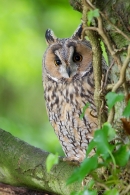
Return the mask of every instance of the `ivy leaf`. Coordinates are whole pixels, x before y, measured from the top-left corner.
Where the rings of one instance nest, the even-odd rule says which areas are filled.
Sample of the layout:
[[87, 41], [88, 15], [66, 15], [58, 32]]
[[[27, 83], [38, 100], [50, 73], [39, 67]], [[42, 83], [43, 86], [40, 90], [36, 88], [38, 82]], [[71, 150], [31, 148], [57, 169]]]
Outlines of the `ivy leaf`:
[[130, 117], [130, 100], [129, 100], [127, 105], [124, 110], [123, 115], [123, 116], [128, 117]]
[[106, 159], [114, 148], [113, 146], [108, 143], [108, 129], [104, 128], [100, 130], [98, 130], [95, 132], [94, 141], [96, 144], [97, 152], [95, 152], [99, 155], [100, 155], [105, 159]]
[[118, 193], [117, 189], [113, 188], [112, 190], [108, 190], [102, 195], [119, 195], [119, 191]]
[[81, 118], [82, 120], [85, 114], [86, 109], [91, 105], [89, 103], [85, 103], [87, 104], [83, 107], [83, 110], [80, 116], [80, 120]]
[[88, 146], [88, 148], [86, 154], [87, 156], [93, 148], [96, 148], [96, 152], [99, 156], [100, 155], [106, 159], [110, 154], [113, 150], [114, 148], [115, 147], [110, 144], [109, 144], [108, 140], [111, 140], [115, 135], [113, 131], [114, 131], [109, 123], [105, 123], [102, 128], [103, 129], [96, 130], [94, 136], [93, 140], [92, 140]]
[[88, 146], [86, 153], [86, 156], [90, 153], [92, 149], [96, 148], [96, 144], [93, 139], [92, 139]]
[[46, 164], [47, 172], [51, 172], [50, 171], [53, 166], [54, 165], [58, 164], [59, 161], [58, 154], [57, 152], [54, 156], [54, 154], [49, 154], [46, 160]]
[[102, 129], [104, 130], [105, 128], [107, 132], [108, 130], [108, 141], [111, 141], [115, 138], [116, 134], [115, 129], [113, 129], [110, 123], [106, 122], [105, 124], [104, 122]]
[[73, 173], [67, 181], [67, 185], [75, 182], [76, 181], [82, 181], [84, 177], [92, 171], [96, 169], [98, 165], [98, 162], [97, 155], [95, 155], [89, 158], [85, 158], [83, 162], [81, 164], [79, 168], [75, 169]]
[[117, 165], [121, 166], [125, 166], [126, 165], [128, 161], [130, 156], [129, 152], [127, 148], [127, 145], [123, 145], [114, 153], [113, 154]]
[[93, 170], [95, 170], [97, 168], [98, 164], [98, 161], [96, 153], [95, 155], [89, 158], [85, 158], [83, 162], [81, 163], [80, 170], [80, 174], [82, 177], [82, 179]]
[[106, 96], [107, 103], [109, 110], [110, 111], [113, 106], [118, 102], [122, 101], [124, 99], [124, 95], [122, 94], [117, 94], [114, 92], [109, 92]]
[[87, 13], [88, 25], [89, 26], [90, 26], [90, 22], [91, 23], [93, 18], [95, 17], [99, 17], [99, 10], [97, 9], [93, 10], [91, 10]]

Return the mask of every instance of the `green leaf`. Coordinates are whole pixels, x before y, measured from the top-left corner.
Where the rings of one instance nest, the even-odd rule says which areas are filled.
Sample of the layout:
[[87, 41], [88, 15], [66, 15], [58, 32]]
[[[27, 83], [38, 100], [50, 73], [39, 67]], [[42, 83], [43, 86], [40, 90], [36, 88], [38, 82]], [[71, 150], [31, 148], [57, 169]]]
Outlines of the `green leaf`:
[[129, 152], [127, 146], [128, 145], [123, 145], [114, 153], [113, 154], [117, 165], [121, 166], [125, 166], [127, 163], [129, 159]]
[[85, 158], [83, 162], [81, 164], [79, 168], [75, 169], [73, 173], [67, 181], [67, 185], [75, 182], [76, 181], [82, 181], [84, 177], [92, 171], [96, 169], [98, 165], [98, 162], [97, 155], [93, 155], [95, 156], [89, 158]]
[[80, 116], [80, 120], [81, 118], [82, 120], [85, 114], [86, 109], [91, 105], [89, 103], [85, 103], [87, 104], [83, 107], [83, 110]]
[[112, 144], [111, 146], [108, 142], [108, 129], [104, 128], [100, 130], [98, 130], [95, 132], [94, 141], [96, 144], [97, 152], [96, 152], [97, 154], [102, 156], [106, 159], [109, 155], [113, 149]]
[[107, 141], [107, 139], [103, 131], [103, 134], [101, 130], [99, 131], [97, 131], [95, 135], [94, 141], [97, 149], [96, 153], [99, 155], [106, 156], [107, 155], [108, 156], [109, 155], [108, 150], [109, 152], [109, 145]]
[[88, 156], [88, 155], [91, 151], [93, 149], [96, 147], [96, 144], [93, 139], [92, 139], [88, 146], [86, 153], [86, 156]]
[[85, 158], [83, 162], [81, 163], [80, 170], [80, 174], [82, 177], [82, 179], [93, 170], [95, 170], [97, 168], [98, 164], [98, 162], [97, 155], [95, 155], [89, 158]]
[[109, 110], [110, 111], [113, 106], [118, 102], [122, 101], [124, 99], [124, 95], [122, 94], [117, 94], [114, 92], [109, 92], [106, 96], [107, 103]]
[[105, 128], [107, 132], [108, 130], [108, 141], [112, 141], [116, 136], [116, 134], [115, 129], [113, 129], [110, 123], [106, 122], [105, 124], [104, 122], [102, 129], [104, 130]]
[[108, 57], [104, 43], [101, 41], [100, 42], [103, 55], [104, 58], [108, 66]]
[[108, 140], [110, 139], [110, 140], [115, 136], [114, 131], [109, 123], [105, 123], [102, 128], [103, 129], [97, 130], [95, 132], [94, 137], [93, 139], [88, 146], [88, 148], [86, 154], [87, 156], [93, 148], [96, 148], [96, 153], [99, 157], [101, 155], [104, 159], [108, 158], [109, 155], [112, 155], [111, 151], [112, 152], [114, 148], [115, 147], [110, 144], [109, 144]]
[[58, 164], [59, 161], [58, 154], [57, 152], [54, 156], [54, 154], [49, 154], [46, 160], [46, 164], [47, 172], [51, 172], [50, 171], [53, 166], [54, 165]]
[[102, 195], [119, 195], [119, 191], [118, 193], [117, 189], [113, 188], [112, 190], [108, 190]]
[[123, 116], [128, 117], [130, 117], [130, 100], [129, 100], [127, 105], [124, 110], [123, 115]]
[[87, 13], [88, 25], [89, 26], [90, 26], [90, 22], [91, 23], [93, 18], [95, 17], [99, 17], [99, 10], [97, 9], [93, 10], [91, 10]]

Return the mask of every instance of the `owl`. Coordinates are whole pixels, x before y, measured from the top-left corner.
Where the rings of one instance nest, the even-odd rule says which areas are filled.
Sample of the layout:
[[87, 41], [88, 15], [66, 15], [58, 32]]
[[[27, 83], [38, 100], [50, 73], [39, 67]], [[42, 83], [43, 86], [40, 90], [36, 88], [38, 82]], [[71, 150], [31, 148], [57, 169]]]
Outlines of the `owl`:
[[[45, 52], [43, 60], [43, 76], [44, 96], [49, 120], [60, 142], [67, 159], [70, 161], [75, 161], [82, 162], [86, 155], [86, 150], [88, 145], [90, 141], [93, 137], [94, 132], [97, 128], [98, 123], [97, 120], [97, 114], [96, 107], [94, 103], [94, 80], [93, 76], [92, 55], [92, 51], [90, 43], [85, 39], [81, 40], [81, 34], [84, 26], [80, 25], [73, 35], [69, 38], [60, 39], [55, 36], [52, 30], [46, 30], [45, 37], [48, 44], [48, 47]], [[80, 117], [87, 102], [90, 106], [85, 110], [83, 118]], [[104, 67], [105, 67], [104, 62], [102, 62]]]

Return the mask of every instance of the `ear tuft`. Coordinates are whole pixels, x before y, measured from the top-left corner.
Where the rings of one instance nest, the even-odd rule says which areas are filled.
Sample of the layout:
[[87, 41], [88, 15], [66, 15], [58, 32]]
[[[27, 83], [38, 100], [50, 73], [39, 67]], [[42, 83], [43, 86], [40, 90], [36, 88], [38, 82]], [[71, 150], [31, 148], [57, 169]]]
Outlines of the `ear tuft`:
[[49, 45], [55, 42], [57, 39], [52, 30], [48, 29], [47, 29], [45, 34], [45, 38], [47, 42]]
[[72, 36], [72, 38], [77, 40], [80, 39], [81, 39], [81, 37], [83, 29], [83, 24], [80, 24], [78, 28], [76, 30]]

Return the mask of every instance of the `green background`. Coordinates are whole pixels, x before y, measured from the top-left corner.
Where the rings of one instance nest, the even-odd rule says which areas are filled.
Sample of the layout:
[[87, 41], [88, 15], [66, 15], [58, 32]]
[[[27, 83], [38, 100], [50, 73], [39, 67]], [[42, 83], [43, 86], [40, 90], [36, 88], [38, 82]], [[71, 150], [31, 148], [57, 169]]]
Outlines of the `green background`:
[[42, 80], [42, 62], [43, 54], [46, 48], [46, 43], [44, 38], [44, 34], [47, 28], [52, 29], [59, 38], [70, 37], [81, 22], [81, 14], [73, 10], [73, 9], [69, 4], [68, 0], [1, 0], [0, 3], [0, 127], [23, 140], [46, 151], [53, 152], [53, 153], [58, 152], [63, 156], [63, 152], [56, 136], [49, 122], [47, 117], [43, 93]]

